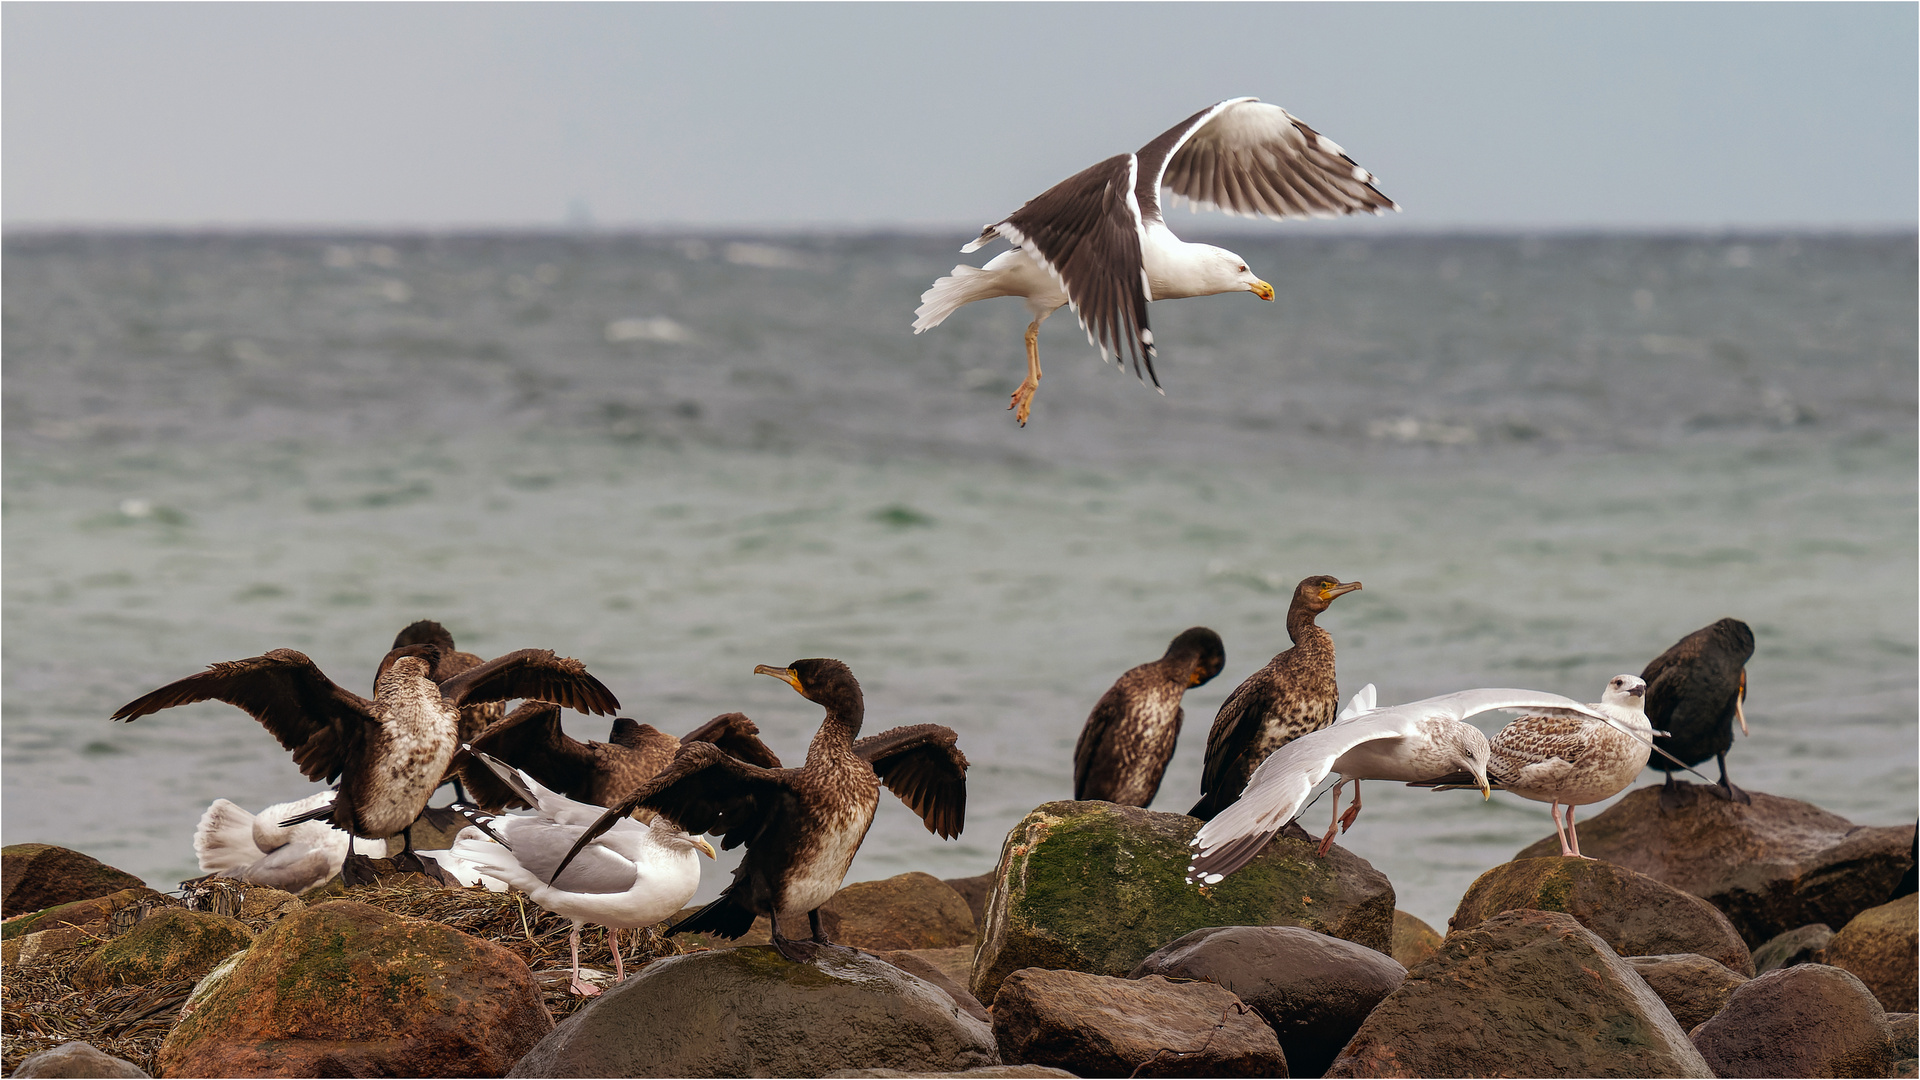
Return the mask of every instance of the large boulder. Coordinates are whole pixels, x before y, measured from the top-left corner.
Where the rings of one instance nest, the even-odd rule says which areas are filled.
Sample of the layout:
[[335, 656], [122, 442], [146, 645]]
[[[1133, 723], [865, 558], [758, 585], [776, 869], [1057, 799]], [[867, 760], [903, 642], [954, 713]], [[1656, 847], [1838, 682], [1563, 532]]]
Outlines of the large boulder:
[[1720, 1012], [1693, 1031], [1693, 1040], [1718, 1077], [1887, 1077], [1897, 1059], [1887, 1016], [1869, 989], [1853, 975], [1838, 968], [1817, 964], [1802, 964], [1772, 971], [1750, 980], [1735, 991]]
[[433, 922], [396, 916], [363, 903], [336, 901], [313, 906], [275, 922], [230, 969], [209, 976], [159, 1050], [160, 1072], [168, 1076], [323, 1076], [328, 1075], [499, 1076], [553, 1027], [530, 970], [512, 951]]
[[1443, 937], [1424, 921], [1403, 910], [1396, 910], [1394, 914], [1391, 956], [1405, 968], [1410, 968], [1437, 954], [1443, 942]]
[[1122, 977], [1154, 950], [1191, 930], [1230, 925], [1295, 925], [1348, 940], [1384, 953], [1391, 948], [1394, 893], [1388, 880], [1363, 859], [1336, 845], [1326, 858], [1315, 858], [1313, 842], [1286, 832], [1277, 837], [1252, 862], [1214, 886], [1191, 886], [1184, 881], [1191, 840], [1203, 823], [1194, 818], [1099, 801], [1043, 803], [1012, 828], [1005, 842], [974, 968], [972, 990], [981, 1001], [991, 1001], [1005, 977], [1022, 968], [1066, 969]]
[[[978, 926], [965, 898], [944, 882], [923, 872], [911, 872], [880, 880], [854, 883], [843, 887], [820, 908], [822, 927], [834, 943], [875, 952], [908, 949], [941, 949], [973, 944]], [[703, 933], [677, 935], [683, 947], [725, 948], [770, 944], [770, 921], [762, 915], [740, 939], [726, 939]], [[786, 913], [782, 918], [783, 933], [791, 938], [810, 935], [806, 911]], [[690, 915], [699, 908], [689, 907], [675, 916], [675, 922]]]
[[1288, 1075], [1286, 1060], [1272, 1029], [1227, 989], [1205, 982], [1176, 983], [1158, 975], [1129, 980], [1069, 971], [1024, 968], [1003, 980], [993, 1005], [994, 1031], [1007, 1062], [1052, 1066], [1086, 1077], [1283, 1077]]
[[[1750, 806], [1699, 793], [1689, 804], [1669, 813], [1659, 807], [1659, 785], [1636, 789], [1613, 806], [1579, 825], [1583, 853], [1630, 869], [1707, 900], [1724, 913], [1751, 948], [1791, 928], [1818, 922], [1840, 927], [1861, 911], [1884, 902], [1913, 861], [1914, 827], [1861, 827], [1809, 803], [1753, 792]], [[1558, 841], [1549, 836], [1517, 854], [1516, 859], [1558, 855]]]
[[808, 963], [789, 962], [767, 945], [696, 953], [656, 961], [588, 1003], [523, 1057], [508, 1075], [606, 1077], [815, 1076], [842, 1069], [888, 1068], [915, 1072], [948, 1072], [999, 1063], [990, 1026], [962, 1011], [944, 991], [873, 957], [846, 950], [825, 950]]
[[1704, 900], [1610, 862], [1557, 856], [1520, 859], [1488, 869], [1472, 884], [1449, 921], [1449, 930], [1475, 926], [1504, 910], [1546, 910], [1570, 914], [1622, 956], [1694, 953], [1714, 959], [1747, 977], [1754, 971], [1747, 947], [1726, 917]]
[[1626, 957], [1628, 962], [1662, 1000], [1681, 1028], [1690, 1031], [1719, 1012], [1736, 988], [1748, 981], [1747, 977], [1732, 971], [1717, 961], [1695, 954]]
[[945, 883], [961, 895], [974, 915], [977, 927], [984, 925], [987, 903], [997, 876], [991, 871], [984, 874], [963, 878], [945, 879]]
[[73, 953], [97, 948], [101, 941], [125, 932], [153, 911], [177, 906], [179, 901], [141, 885], [104, 896], [64, 904], [5, 921], [0, 942], [0, 967], [8, 973], [71, 959]]
[[1917, 1009], [1916, 988], [1920, 982], [1920, 894], [1908, 894], [1899, 899], [1861, 912], [1845, 925], [1826, 946], [1826, 963], [1849, 971], [1862, 980], [1889, 1012], [1913, 1012]]
[[1495, 1075], [1625, 1077], [1658, 1076], [1710, 1077], [1708, 1067], [1663, 1003], [1631, 965], [1569, 914], [1513, 909], [1449, 934], [1441, 954], [1409, 972], [1405, 982], [1375, 1008], [1326, 1074], [1331, 1077], [1382, 1077]]
[[1174, 979], [1210, 981], [1232, 991], [1274, 1029], [1292, 1076], [1321, 1076], [1375, 1006], [1404, 980], [1407, 970], [1393, 958], [1366, 947], [1297, 927], [1262, 926], [1208, 928], [1188, 933], [1144, 959], [1129, 976], [1158, 975]]
[[104, 944], [75, 971], [71, 979], [77, 988], [96, 991], [123, 986], [198, 981], [228, 956], [250, 945], [254, 936], [239, 920], [225, 915], [167, 907], [138, 922], [130, 931]]
[[1785, 967], [1806, 963], [1826, 963], [1826, 948], [1834, 936], [1832, 929], [1823, 923], [1814, 923], [1781, 933], [1754, 948], [1752, 952], [1755, 975]]
[[75, 1040], [27, 1056], [10, 1075], [19, 1078], [126, 1078], [146, 1078], [150, 1075], [131, 1062], [109, 1055], [85, 1041]]
[[971, 951], [962, 947], [938, 950], [898, 950], [875, 952], [870, 954], [945, 991], [964, 1012], [990, 1025], [991, 1015], [984, 1005], [974, 998], [967, 988], [970, 977], [970, 963], [962, 961], [956, 954], [967, 954]]
[[137, 876], [107, 865], [82, 853], [50, 844], [26, 843], [0, 847], [0, 916], [9, 917], [79, 900], [86, 900], [131, 888], [143, 887], [146, 883]]

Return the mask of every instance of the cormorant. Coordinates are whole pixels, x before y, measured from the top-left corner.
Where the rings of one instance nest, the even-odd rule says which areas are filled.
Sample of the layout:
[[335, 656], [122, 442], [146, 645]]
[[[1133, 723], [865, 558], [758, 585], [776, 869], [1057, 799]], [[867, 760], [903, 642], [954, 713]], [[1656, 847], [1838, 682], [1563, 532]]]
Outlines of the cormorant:
[[1172, 754], [1184, 717], [1181, 698], [1188, 688], [1202, 685], [1217, 675], [1224, 665], [1224, 646], [1218, 634], [1206, 627], [1193, 627], [1174, 638], [1161, 659], [1127, 670], [1101, 697], [1086, 720], [1074, 752], [1074, 798], [1145, 807], [1152, 802]]
[[[1685, 765], [1696, 765], [1713, 755], [1721, 768], [1718, 786], [1706, 788], [1723, 798], [1749, 805], [1752, 799], [1727, 779], [1725, 755], [1733, 743], [1732, 726], [1737, 719], [1743, 736], [1748, 732], [1743, 705], [1747, 687], [1745, 667], [1756, 646], [1750, 626], [1737, 619], [1725, 618], [1686, 636], [1648, 664], [1640, 676], [1647, 682], [1646, 713], [1654, 729], [1669, 733], [1655, 738], [1655, 745]], [[1672, 811], [1684, 803], [1680, 786], [1689, 782], [1675, 780], [1673, 765], [1662, 762], [1667, 778], [1660, 797], [1661, 808]]]

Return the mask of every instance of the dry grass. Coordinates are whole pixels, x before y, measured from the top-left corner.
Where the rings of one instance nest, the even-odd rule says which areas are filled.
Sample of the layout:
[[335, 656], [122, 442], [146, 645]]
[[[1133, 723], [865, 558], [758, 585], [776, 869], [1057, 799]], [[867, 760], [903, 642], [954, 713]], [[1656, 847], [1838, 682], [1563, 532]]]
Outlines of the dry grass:
[[[194, 984], [188, 982], [89, 992], [75, 988], [70, 978], [94, 950], [82, 947], [53, 960], [8, 975], [0, 985], [0, 1069], [10, 1075], [27, 1055], [74, 1040], [85, 1040], [106, 1053], [132, 1062], [151, 1074], [157, 1073], [157, 1053]], [[516, 952], [536, 973], [558, 969], [560, 976], [540, 978], [544, 1003], [557, 1022], [572, 1014], [587, 1000], [570, 993], [565, 972], [570, 971], [569, 921], [538, 908], [519, 893], [501, 894], [478, 888], [449, 888], [416, 875], [397, 875], [373, 884], [312, 898], [315, 903], [343, 897], [400, 915], [437, 922]], [[622, 933], [622, 951], [629, 974], [653, 959], [678, 953], [672, 941], [661, 936], [656, 928]], [[603, 928], [589, 927], [582, 933], [581, 964], [611, 971], [614, 965]], [[250, 925], [257, 933], [264, 924]]]

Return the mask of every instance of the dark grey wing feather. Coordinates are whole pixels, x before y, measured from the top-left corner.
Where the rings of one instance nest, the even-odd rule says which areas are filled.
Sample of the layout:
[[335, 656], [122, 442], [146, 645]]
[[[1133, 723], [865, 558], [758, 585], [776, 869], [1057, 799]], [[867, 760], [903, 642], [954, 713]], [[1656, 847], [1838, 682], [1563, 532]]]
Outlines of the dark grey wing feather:
[[1124, 719], [1127, 701], [1122, 682], [1117, 681], [1098, 701], [1089, 715], [1077, 740], [1074, 755], [1074, 799], [1081, 800], [1088, 798], [1089, 783], [1101, 750], [1117, 724]]
[[1272, 686], [1267, 667], [1239, 685], [1222, 705], [1209, 732], [1202, 777], [1203, 798], [1190, 813], [1209, 818], [1237, 798], [1240, 792], [1223, 790], [1232, 786], [1235, 763], [1251, 748], [1261, 729], [1262, 722], [1273, 705]]
[[466, 704], [522, 698], [552, 702], [580, 712], [609, 715], [618, 710], [618, 701], [609, 690], [587, 671], [579, 660], [557, 657], [551, 650], [523, 649], [497, 658], [440, 682], [441, 694], [456, 707]]
[[729, 755], [741, 761], [767, 769], [783, 768], [780, 759], [760, 740], [758, 727], [742, 713], [734, 712], [716, 717], [683, 737], [682, 743], [705, 742], [713, 744]]
[[1374, 187], [1374, 175], [1357, 165], [1343, 149], [1279, 107], [1250, 98], [1227, 100], [1200, 112], [1156, 139], [1140, 152], [1143, 190], [1152, 176], [1155, 190], [1162, 185], [1199, 208], [1274, 218], [1339, 216], [1399, 208]]
[[721, 835], [723, 849], [749, 842], [773, 820], [798, 812], [789, 784], [789, 770], [768, 770], [739, 761], [706, 742], [685, 743], [667, 768], [612, 807], [586, 830], [560, 865], [563, 870], [583, 848], [637, 808], [644, 806], [668, 818], [690, 834]]
[[330, 782], [339, 778], [351, 754], [362, 744], [369, 724], [377, 723], [372, 713], [372, 702], [331, 682], [306, 655], [291, 649], [278, 649], [257, 657], [210, 665], [209, 669], [161, 687], [121, 707], [111, 718], [130, 721], [162, 709], [207, 700], [220, 700], [244, 709], [272, 733], [284, 748], [293, 753], [295, 763], [307, 779]]
[[[470, 746], [475, 753], [486, 753], [526, 772], [548, 788], [569, 795], [588, 780], [594, 760], [586, 745], [566, 735], [561, 725], [561, 708], [545, 701], [527, 701], [476, 738]], [[476, 759], [462, 765], [461, 777], [472, 801], [491, 810], [531, 806]]]
[[964, 826], [966, 799], [965, 776], [969, 763], [957, 744], [957, 734], [949, 727], [927, 724], [900, 727], [854, 742], [853, 751], [867, 761], [883, 783], [922, 818], [928, 830], [949, 839], [959, 836]]

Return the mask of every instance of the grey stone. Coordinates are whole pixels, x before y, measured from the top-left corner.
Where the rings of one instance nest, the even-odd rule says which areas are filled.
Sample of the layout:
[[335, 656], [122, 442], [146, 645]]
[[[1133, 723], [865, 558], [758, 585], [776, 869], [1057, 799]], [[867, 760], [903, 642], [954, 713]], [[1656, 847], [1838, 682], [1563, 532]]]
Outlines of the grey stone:
[[1174, 983], [1158, 975], [1131, 980], [1064, 970], [1022, 969], [1003, 981], [993, 1006], [994, 1031], [1006, 1061], [1060, 1067], [1081, 1076], [1195, 1076], [1286, 1077], [1286, 1060], [1272, 1030], [1247, 1006], [1222, 986], [1202, 982]]
[[1848, 971], [1821, 964], [1801, 964], [1765, 973], [1738, 988], [1718, 1014], [1693, 1031], [1693, 1040], [1718, 1077], [1888, 1077], [1898, 1060], [1886, 1014], [1870, 990]]
[[1825, 950], [1834, 935], [1832, 929], [1824, 923], [1814, 923], [1781, 933], [1763, 943], [1753, 950], [1752, 957], [1756, 975], [1798, 964], [1825, 962]]
[[1696, 954], [1667, 955], [1632, 957], [1625, 958], [1663, 1001], [1681, 1028], [1690, 1031], [1716, 1014], [1735, 990], [1747, 981], [1747, 977], [1710, 958]]
[[107, 1054], [84, 1041], [74, 1041], [27, 1056], [11, 1076], [25, 1078], [145, 1078], [151, 1075], [132, 1063]]

